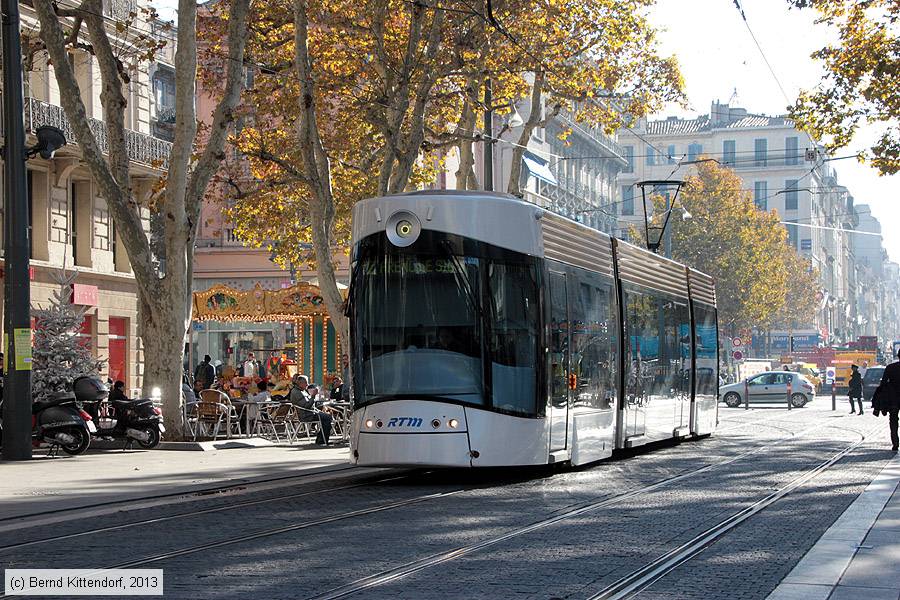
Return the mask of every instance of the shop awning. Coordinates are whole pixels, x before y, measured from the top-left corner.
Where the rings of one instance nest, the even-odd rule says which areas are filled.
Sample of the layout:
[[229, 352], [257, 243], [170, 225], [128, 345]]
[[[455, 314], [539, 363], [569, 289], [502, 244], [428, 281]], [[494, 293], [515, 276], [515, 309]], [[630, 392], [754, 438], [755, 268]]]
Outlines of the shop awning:
[[523, 161], [529, 173], [538, 179], [552, 185], [558, 185], [558, 182], [549, 168], [547, 161], [527, 151], [523, 155]]

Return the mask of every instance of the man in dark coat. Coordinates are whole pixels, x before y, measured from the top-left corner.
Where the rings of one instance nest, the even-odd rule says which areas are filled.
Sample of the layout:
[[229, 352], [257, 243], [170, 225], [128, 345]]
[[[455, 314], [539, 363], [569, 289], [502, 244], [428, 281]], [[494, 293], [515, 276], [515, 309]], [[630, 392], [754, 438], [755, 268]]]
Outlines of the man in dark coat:
[[855, 364], [851, 366], [852, 373], [848, 384], [849, 390], [849, 399], [851, 407], [850, 414], [855, 414], [854, 398], [857, 399], [859, 407], [859, 415], [863, 414], [862, 400], [863, 392], [863, 384], [862, 377], [859, 371], [859, 367]]
[[[891, 364], [886, 367], [879, 385], [873, 395], [874, 415], [888, 414], [892, 446], [892, 450], [896, 452], [900, 443], [898, 436], [898, 413], [900, 413], [900, 361]], [[897, 358], [900, 359], [900, 351]]]
[[289, 402], [296, 406], [299, 414], [299, 421], [304, 422], [319, 422], [319, 427], [315, 444], [328, 447], [333, 420], [332, 416], [326, 412], [320, 411], [315, 407], [315, 402], [307, 390], [309, 386], [307, 376], [298, 374], [292, 378], [292, 387], [289, 396]]
[[211, 363], [211, 358], [209, 355], [205, 355], [203, 360], [196, 368], [194, 377], [195, 381], [195, 386], [199, 386], [199, 389], [203, 390], [211, 388], [215, 380], [215, 370]]

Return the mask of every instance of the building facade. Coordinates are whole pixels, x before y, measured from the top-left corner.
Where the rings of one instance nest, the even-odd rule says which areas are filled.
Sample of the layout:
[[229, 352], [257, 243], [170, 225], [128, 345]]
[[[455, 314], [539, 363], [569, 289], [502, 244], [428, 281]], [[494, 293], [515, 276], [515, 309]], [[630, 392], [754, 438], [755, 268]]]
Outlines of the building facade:
[[850, 340], [852, 328], [847, 325], [854, 303], [851, 285], [854, 271], [850, 236], [842, 230], [855, 227], [853, 201], [847, 190], [838, 184], [836, 174], [819, 147], [805, 134], [797, 130], [791, 120], [782, 116], [752, 115], [744, 109], [713, 101], [709, 114], [694, 119], [670, 118], [659, 120], [640, 120], [632, 129], [620, 131], [619, 140], [630, 163], [619, 176], [616, 203], [620, 236], [627, 237], [630, 227], [643, 224], [643, 206], [639, 182], [650, 180], [681, 180], [695, 172], [697, 161], [711, 159], [734, 170], [761, 210], [776, 211], [787, 229], [788, 243], [810, 262], [820, 275], [820, 307], [805, 325], [819, 331], [824, 342], [839, 344]]
[[[60, 91], [45, 52], [39, 52], [33, 57], [32, 68], [24, 73], [26, 145], [35, 144], [34, 134], [41, 125], [51, 125], [64, 130], [69, 144], [48, 160], [33, 158], [27, 162], [28, 196], [30, 219], [30, 262], [32, 307], [46, 307], [59, 287], [54, 276], [60, 270], [79, 272], [72, 291], [73, 300], [87, 309], [80, 338], [104, 364], [100, 375], [125, 382], [128, 390], [141, 387], [143, 358], [138, 333], [138, 310], [135, 283], [124, 246], [119, 239], [107, 205], [84, 162], [69, 123], [60, 104]], [[153, 183], [161, 174], [159, 167], [169, 155], [170, 143], [152, 135], [152, 114], [149, 77], [146, 66], [136, 63], [129, 66], [132, 83], [126, 91], [128, 106], [125, 114], [132, 181], [138, 196], [150, 194]], [[70, 55], [84, 103], [101, 149], [107, 148], [100, 99], [100, 76], [96, 58], [81, 50], [71, 50]], [[36, 36], [39, 26], [33, 8], [21, 3], [22, 30]], [[108, 18], [115, 19], [124, 8], [118, 2], [104, 3]], [[117, 38], [111, 35], [115, 44], [126, 48], [129, 43], [127, 37]], [[146, 28], [147, 24], [136, 23], [135, 27]], [[0, 286], [0, 312], [2, 308], [2, 290]], [[149, 212], [145, 227], [149, 230]]]
[[[571, 113], [563, 111], [542, 127], [536, 128], [529, 139], [522, 161], [520, 185], [525, 200], [604, 232], [612, 234], [616, 231], [615, 195], [617, 174], [627, 165], [624, 150], [617, 141], [615, 135], [609, 136], [599, 129], [576, 121]], [[521, 120], [527, 119], [530, 103], [522, 103], [516, 108], [526, 113], [515, 121], [508, 118], [503, 134], [493, 142], [492, 161], [493, 178], [491, 189], [506, 192], [511, 173], [514, 151], [522, 132]], [[458, 156], [454, 151], [447, 156], [445, 171], [434, 186], [440, 189], [455, 189]], [[484, 145], [476, 142], [474, 149], [476, 179], [484, 185]], [[560, 139], [564, 131], [568, 134], [565, 140]], [[498, 129], [503, 125], [496, 121], [494, 127]]]

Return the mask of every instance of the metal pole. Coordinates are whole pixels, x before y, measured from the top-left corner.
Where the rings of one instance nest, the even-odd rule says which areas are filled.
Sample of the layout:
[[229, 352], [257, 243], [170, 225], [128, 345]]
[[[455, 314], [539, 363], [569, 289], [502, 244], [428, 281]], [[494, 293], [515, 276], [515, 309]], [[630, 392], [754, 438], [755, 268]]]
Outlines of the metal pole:
[[832, 381], [831, 386], [832, 411], [836, 411], [836, 390], [835, 383], [836, 382]]
[[31, 431], [31, 394], [29, 245], [27, 189], [25, 162], [25, 146], [22, 69], [19, 22], [19, 8], [17, 0], [1, 0], [2, 13], [4, 162], [5, 266], [4, 297], [4, 311], [5, 353], [8, 365], [4, 383], [3, 432], [3, 460], [27, 460], [32, 458]]
[[[671, 229], [667, 227], [666, 228], [664, 233], [665, 237], [665, 247], [664, 256], [667, 258], [671, 258], [672, 253], [671, 250]], [[672, 208], [669, 194], [667, 192], [665, 195], [666, 207], [666, 211], [667, 215], [666, 224], [668, 223], [669, 217], [671, 213]]]
[[745, 410], [749, 410], [749, 381], [745, 379], [745, 392], [744, 401], [745, 399], [744, 406]]
[[492, 82], [489, 77], [485, 82], [484, 99], [485, 104], [484, 123], [484, 141], [483, 164], [483, 186], [485, 191], [494, 191], [493, 178], [493, 113], [491, 108], [492, 100]]
[[787, 391], [787, 407], [789, 411], [792, 410], [791, 402], [792, 388], [792, 380], [789, 380], [786, 387]]

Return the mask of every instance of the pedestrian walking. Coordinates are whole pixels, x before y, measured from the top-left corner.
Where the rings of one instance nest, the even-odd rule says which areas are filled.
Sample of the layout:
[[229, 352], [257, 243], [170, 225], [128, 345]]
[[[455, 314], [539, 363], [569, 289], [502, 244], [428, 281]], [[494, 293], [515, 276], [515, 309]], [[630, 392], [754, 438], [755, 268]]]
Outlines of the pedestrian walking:
[[863, 393], [863, 385], [862, 378], [857, 365], [853, 364], [851, 367], [851, 376], [849, 382], [849, 390], [848, 394], [851, 407], [850, 414], [855, 414], [854, 398], [858, 401], [859, 409], [858, 415], [863, 415], [862, 399]]
[[[889, 421], [890, 433], [893, 451], [897, 453], [900, 442], [898, 438], [898, 413], [900, 413], [900, 361], [890, 364], [886, 367], [879, 385], [873, 395], [873, 415], [888, 415]], [[898, 352], [897, 358], [900, 359], [900, 352]]]
[[203, 361], [199, 364], [195, 370], [194, 378], [195, 382], [195, 387], [199, 387], [200, 390], [210, 389], [215, 381], [215, 370], [211, 363], [211, 358], [209, 355], [205, 355]]
[[869, 365], [868, 361], [864, 361], [863, 364], [859, 369], [861, 377], [862, 377], [864, 381]]

